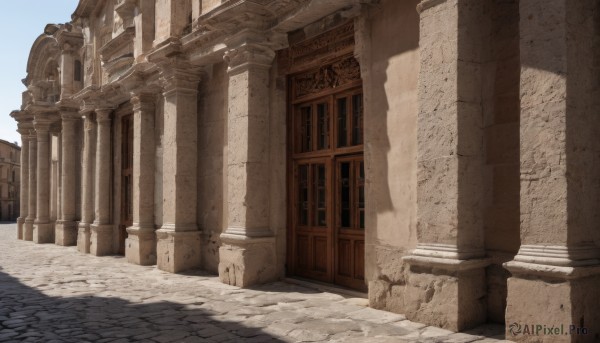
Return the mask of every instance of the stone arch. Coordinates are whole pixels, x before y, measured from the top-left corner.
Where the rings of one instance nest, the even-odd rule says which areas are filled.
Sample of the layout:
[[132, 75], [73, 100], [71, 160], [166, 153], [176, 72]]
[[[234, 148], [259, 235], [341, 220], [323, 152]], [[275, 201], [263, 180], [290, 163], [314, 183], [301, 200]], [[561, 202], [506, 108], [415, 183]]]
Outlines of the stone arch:
[[43, 34], [38, 37], [32, 46], [27, 64], [27, 78], [23, 81], [33, 96], [34, 100], [55, 102], [59, 100], [60, 92], [60, 79], [61, 75], [60, 64], [60, 49], [53, 33], [57, 31], [58, 27], [49, 25]]

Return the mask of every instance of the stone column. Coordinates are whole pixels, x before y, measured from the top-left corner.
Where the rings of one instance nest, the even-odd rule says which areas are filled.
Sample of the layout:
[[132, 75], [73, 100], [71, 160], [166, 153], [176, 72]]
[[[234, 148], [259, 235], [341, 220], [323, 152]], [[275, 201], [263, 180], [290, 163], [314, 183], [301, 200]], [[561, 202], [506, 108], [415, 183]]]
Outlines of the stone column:
[[97, 256], [109, 255], [114, 253], [113, 245], [113, 226], [111, 223], [111, 215], [110, 202], [111, 186], [110, 180], [111, 170], [111, 115], [114, 110], [110, 108], [96, 109], [97, 134], [95, 172], [95, 219], [91, 226], [90, 249], [90, 253]]
[[36, 166], [37, 170], [36, 209], [36, 216], [33, 228], [33, 241], [38, 244], [45, 243], [54, 243], [54, 232], [52, 223], [50, 221], [50, 181], [51, 177], [50, 168], [51, 136], [49, 131], [51, 122], [44, 118], [39, 118], [37, 114], [34, 123], [37, 139], [37, 162]]
[[410, 265], [406, 281], [404, 311], [410, 320], [459, 331], [485, 322], [487, 314], [486, 303], [485, 267], [491, 262], [484, 257], [483, 207], [484, 203], [483, 178], [484, 153], [483, 148], [482, 76], [481, 72], [486, 39], [485, 32], [487, 18], [486, 1], [474, 0], [423, 0], [418, 7], [420, 15], [420, 57], [418, 138], [417, 233], [418, 243], [416, 249], [402, 259]]
[[229, 64], [228, 133], [227, 171], [228, 227], [221, 237], [223, 244], [219, 250], [219, 277], [223, 283], [244, 287], [275, 280], [278, 275], [276, 264], [275, 239], [269, 225], [269, 73], [275, 53], [269, 49], [255, 44], [244, 44], [238, 48], [228, 51], [225, 57]]
[[177, 272], [200, 267], [201, 263], [200, 244], [200, 233], [197, 224], [197, 87], [200, 77], [191, 71], [191, 67], [184, 62], [176, 59], [165, 65], [161, 73], [164, 84], [164, 112], [163, 161], [163, 225], [157, 232], [157, 265], [159, 269], [171, 272]]
[[75, 109], [61, 109], [62, 122], [61, 163], [61, 190], [60, 195], [61, 199], [60, 204], [59, 217], [55, 227], [56, 240], [56, 244], [66, 246], [77, 245], [77, 236], [78, 232], [76, 220], [76, 193], [77, 187], [76, 182], [77, 164], [76, 134], [77, 124], [80, 119], [80, 116]]
[[[506, 315], [507, 339], [525, 342], [597, 342], [600, 338], [600, 250], [599, 211], [600, 197], [600, 124], [598, 113], [600, 94], [598, 35], [600, 4], [595, 0], [569, 1], [520, 0], [521, 105], [520, 136], [521, 187], [520, 194], [521, 220], [521, 247], [514, 260], [504, 265], [513, 275], [508, 281], [508, 294]], [[525, 335], [514, 330], [529, 324], [536, 324], [548, 327], [564, 327], [565, 335]]]
[[35, 131], [31, 130], [29, 136], [28, 173], [28, 213], [25, 222], [23, 235], [23, 239], [27, 241], [33, 241], [33, 227], [36, 216], [37, 196], [37, 138]]
[[90, 242], [91, 235], [90, 226], [93, 222], [95, 217], [94, 209], [95, 189], [95, 167], [96, 135], [96, 128], [93, 111], [89, 109], [81, 112], [84, 119], [83, 128], [84, 126], [84, 142], [83, 155], [81, 196], [82, 202], [81, 214], [82, 218], [79, 224], [77, 242], [77, 249], [82, 253], [90, 253]]
[[154, 194], [155, 172], [155, 144], [154, 140], [155, 130], [154, 124], [155, 112], [155, 96], [151, 94], [138, 94], [132, 98], [134, 122], [133, 139], [133, 225], [127, 229], [128, 235], [125, 245], [125, 254], [128, 262], [143, 265], [149, 265], [156, 264], [156, 237], [154, 221]]
[[19, 133], [21, 134], [22, 145], [21, 150], [20, 182], [20, 215], [17, 220], [18, 226], [18, 239], [24, 240], [25, 220], [28, 214], [29, 171], [29, 129], [19, 129]]

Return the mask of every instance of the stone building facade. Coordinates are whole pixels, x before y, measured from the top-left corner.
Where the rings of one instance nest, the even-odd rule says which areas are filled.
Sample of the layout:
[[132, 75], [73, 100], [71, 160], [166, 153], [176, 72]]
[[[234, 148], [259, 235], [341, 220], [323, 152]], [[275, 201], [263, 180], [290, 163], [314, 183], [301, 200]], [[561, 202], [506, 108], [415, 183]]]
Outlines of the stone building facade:
[[0, 139], [0, 221], [14, 221], [19, 217], [20, 201], [20, 156], [21, 148], [16, 144]]
[[153, 265], [172, 273], [198, 267], [218, 274], [223, 283], [245, 287], [291, 276], [366, 291], [372, 307], [406, 314], [409, 319], [459, 331], [485, 322], [577, 326], [594, 332], [584, 336], [508, 336], [520, 341], [592, 341], [600, 339], [600, 150], [598, 110], [600, 73], [600, 6], [596, 0], [124, 0], [81, 0], [68, 24], [48, 25], [32, 46], [21, 110], [12, 113], [22, 135], [21, 213], [18, 236], [35, 242], [77, 246], [79, 251], [96, 255], [123, 254], [132, 264]]

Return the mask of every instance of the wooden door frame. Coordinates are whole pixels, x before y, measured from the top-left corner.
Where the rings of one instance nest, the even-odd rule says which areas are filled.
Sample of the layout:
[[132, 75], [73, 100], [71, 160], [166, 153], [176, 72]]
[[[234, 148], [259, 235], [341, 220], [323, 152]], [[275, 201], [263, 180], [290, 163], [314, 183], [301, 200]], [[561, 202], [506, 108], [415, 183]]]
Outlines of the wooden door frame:
[[[292, 79], [295, 75], [288, 75], [288, 82], [286, 128], [287, 132], [286, 163], [287, 197], [288, 202], [287, 211], [287, 234], [286, 275], [291, 276], [297, 276], [297, 243], [296, 233], [298, 210], [298, 177], [296, 173], [298, 161], [325, 161], [328, 166], [327, 184], [328, 194], [328, 227], [329, 247], [327, 252], [329, 261], [328, 276], [326, 282], [335, 283], [337, 270], [337, 213], [336, 209], [337, 203], [337, 159], [346, 156], [363, 156], [364, 164], [364, 131], [362, 144], [338, 148], [337, 108], [337, 100], [346, 96], [351, 103], [353, 95], [363, 94], [362, 85], [362, 80], [354, 81], [337, 88], [327, 89], [321, 92], [295, 99]], [[295, 113], [301, 104], [309, 104], [314, 109], [319, 100], [323, 100], [328, 104], [329, 118], [329, 149], [306, 152], [296, 152], [298, 127]], [[313, 119], [311, 124], [313, 128], [312, 132], [317, 133], [318, 129], [314, 128], [318, 121]], [[314, 134], [312, 138], [313, 146], [318, 141]], [[360, 290], [364, 288], [359, 286], [353, 286]], [[318, 118], [316, 112], [312, 118]], [[353, 125], [348, 124], [351, 131]], [[351, 111], [350, 105], [347, 111]]]

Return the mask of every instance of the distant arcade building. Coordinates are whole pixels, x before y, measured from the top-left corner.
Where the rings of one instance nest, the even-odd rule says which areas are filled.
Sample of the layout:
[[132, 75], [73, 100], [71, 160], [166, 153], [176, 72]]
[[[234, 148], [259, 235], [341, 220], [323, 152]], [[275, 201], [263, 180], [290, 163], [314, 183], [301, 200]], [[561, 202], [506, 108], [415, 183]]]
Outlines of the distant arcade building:
[[15, 143], [11, 143], [7, 141], [0, 139], [0, 221], [16, 221], [20, 213], [20, 164], [21, 148]]
[[[12, 113], [23, 139], [19, 237], [32, 242], [77, 246], [79, 252], [98, 256], [121, 254], [130, 262], [176, 273], [197, 267], [218, 274], [223, 283], [244, 287], [290, 277], [366, 293], [372, 307], [405, 314], [409, 319], [454, 330], [468, 329], [485, 322], [585, 326], [592, 335], [551, 337], [551, 342], [592, 341], [600, 339], [600, 124], [600, 2], [592, 0], [81, 0], [68, 24], [48, 24], [30, 49], [22, 108]], [[513, 336], [507, 331], [508, 339], [522, 341], [539, 339], [523, 335]]]

